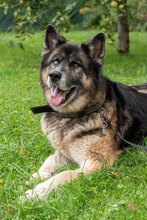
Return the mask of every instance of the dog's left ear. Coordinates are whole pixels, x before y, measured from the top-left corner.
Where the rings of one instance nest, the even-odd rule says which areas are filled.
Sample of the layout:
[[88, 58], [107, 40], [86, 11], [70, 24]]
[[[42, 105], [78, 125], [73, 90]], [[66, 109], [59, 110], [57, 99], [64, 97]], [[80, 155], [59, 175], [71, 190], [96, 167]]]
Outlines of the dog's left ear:
[[44, 40], [44, 47], [42, 55], [47, 54], [45, 53], [51, 52], [58, 46], [62, 44], [67, 43], [65, 41], [60, 35], [53, 25], [49, 24], [48, 24], [46, 28]]
[[101, 32], [99, 33], [90, 39], [86, 44], [88, 47], [90, 55], [100, 66], [101, 64], [102, 66], [104, 57], [105, 49], [105, 36], [103, 32]]

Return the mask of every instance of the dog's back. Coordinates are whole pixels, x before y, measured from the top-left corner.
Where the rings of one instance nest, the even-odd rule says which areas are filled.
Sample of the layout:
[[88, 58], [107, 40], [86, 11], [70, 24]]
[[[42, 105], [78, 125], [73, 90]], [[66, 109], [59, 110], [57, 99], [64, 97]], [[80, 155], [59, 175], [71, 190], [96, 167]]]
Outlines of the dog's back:
[[[117, 124], [117, 130], [120, 131], [124, 138], [128, 140], [129, 141], [135, 142], [139, 142], [140, 140], [143, 136], [147, 136], [147, 94], [145, 94], [145, 91], [147, 93], [147, 84], [143, 84], [131, 86], [126, 86], [119, 83], [113, 83], [112, 81], [113, 86], [112, 87], [113, 92], [113, 97], [115, 101], [117, 108], [118, 119]], [[144, 93], [141, 92], [143, 87], [144, 91]], [[128, 126], [126, 125], [126, 121], [128, 121]]]

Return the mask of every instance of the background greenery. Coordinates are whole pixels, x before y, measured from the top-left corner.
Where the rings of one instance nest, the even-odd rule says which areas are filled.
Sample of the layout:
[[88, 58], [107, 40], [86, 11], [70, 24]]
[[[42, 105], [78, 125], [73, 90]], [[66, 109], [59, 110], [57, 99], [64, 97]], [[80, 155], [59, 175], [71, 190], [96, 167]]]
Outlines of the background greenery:
[[[38, 181], [35, 181], [29, 185], [25, 185], [33, 172], [37, 171], [47, 156], [53, 152], [47, 139], [43, 136], [40, 126], [40, 119], [41, 115], [33, 115], [30, 110], [30, 107], [38, 105], [44, 104], [45, 102], [39, 83], [39, 67], [43, 42], [43, 32], [37, 32], [31, 37], [27, 37], [24, 43], [24, 51], [15, 44], [16, 40], [14, 34], [0, 33], [0, 55], [0, 117], [1, 121], [0, 126], [0, 219], [99, 219], [147, 219], [146, 213], [147, 205], [146, 200], [147, 194], [146, 171], [146, 157], [145, 153], [132, 149], [122, 153], [115, 162], [114, 166], [108, 169], [104, 168], [100, 171], [85, 177], [81, 175], [78, 179], [68, 184], [66, 184], [50, 194], [47, 200], [35, 202], [27, 202], [23, 204], [19, 201], [19, 196], [24, 194], [26, 190], [34, 187]], [[126, 84], [139, 83], [147, 81], [147, 53], [146, 44], [147, 34], [143, 32], [135, 32], [130, 34], [131, 40], [131, 53], [124, 56], [118, 55], [115, 47], [106, 42], [106, 53], [104, 65], [104, 74], [114, 81], [118, 81]], [[72, 31], [64, 36], [72, 43], [77, 43], [84, 42], [100, 30], [94, 29], [86, 31]], [[64, 170], [69, 168], [73, 169], [77, 166], [73, 163], [70, 167], [66, 166], [58, 171]], [[144, 147], [147, 143], [147, 139], [143, 138], [141, 143]], [[10, 40], [13, 40], [15, 47], [10, 46]], [[113, 37], [117, 40], [117, 34]]]
[[[0, 30], [6, 30], [14, 24], [13, 28], [19, 28], [23, 31], [24, 28], [30, 29], [30, 28], [34, 23], [36, 28], [44, 28], [48, 22], [56, 22], [55, 15], [57, 15], [57, 27], [62, 22], [63, 27], [70, 21], [70, 24], [78, 25], [82, 28], [87, 28], [92, 26], [90, 25], [99, 25], [103, 17], [109, 17], [109, 11], [111, 11], [113, 18], [112, 20], [115, 24], [115, 32], [116, 30], [116, 20], [117, 14], [115, 13], [118, 3], [126, 4], [124, 0], [90, 0], [92, 1], [86, 0], [74, 0], [76, 1], [68, 0], [53, 0], [55, 1], [47, 0], [30, 0], [32, 1], [26, 0], [0, 0]], [[147, 18], [146, 16], [147, 4], [146, 0], [127, 0], [127, 4], [130, 23], [130, 27], [132, 31], [137, 30], [147, 30]], [[69, 21], [68, 20], [65, 15], [69, 16]], [[108, 18], [108, 21], [102, 21], [106, 23], [110, 21]], [[62, 18], [60, 17], [60, 13], [62, 14]], [[106, 11], [106, 8], [110, 10]], [[111, 23], [108, 24], [111, 26]]]
[[[57, 27], [60, 32], [67, 32], [71, 27], [75, 27], [86, 29], [93, 26], [99, 26], [100, 29], [106, 33], [113, 43], [113, 33], [117, 31], [117, 22], [118, 16], [122, 16], [127, 10], [129, 21], [130, 31], [143, 31], [147, 30], [147, 18], [146, 14], [147, 8], [147, 1], [145, 0], [105, 0], [74, 0], [76, 1], [68, 0], [16, 0], [0, 0], [0, 30], [9, 30], [17, 32], [17, 38], [20, 37], [22, 41], [25, 39], [25, 35], [29, 33], [33, 33], [36, 28], [40, 29], [44, 29], [48, 23], [52, 23]], [[119, 9], [121, 13], [118, 13], [118, 9]]]

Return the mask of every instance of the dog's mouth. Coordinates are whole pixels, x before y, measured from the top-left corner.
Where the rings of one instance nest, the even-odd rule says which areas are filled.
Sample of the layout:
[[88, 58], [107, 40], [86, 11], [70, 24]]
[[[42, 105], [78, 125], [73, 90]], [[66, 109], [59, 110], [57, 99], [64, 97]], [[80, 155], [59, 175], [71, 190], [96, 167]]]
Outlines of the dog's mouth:
[[78, 87], [74, 86], [71, 88], [67, 90], [62, 90], [57, 87], [58, 86], [53, 86], [51, 89], [50, 104], [54, 106], [57, 106], [69, 103], [71, 101], [76, 97], [77, 93], [77, 88]]

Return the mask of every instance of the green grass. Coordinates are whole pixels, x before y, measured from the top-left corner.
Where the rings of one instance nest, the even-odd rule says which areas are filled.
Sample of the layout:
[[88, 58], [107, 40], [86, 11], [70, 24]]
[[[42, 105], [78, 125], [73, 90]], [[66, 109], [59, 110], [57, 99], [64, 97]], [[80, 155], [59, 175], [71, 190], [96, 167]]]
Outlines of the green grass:
[[[11, 48], [9, 40], [12, 39], [16, 42], [13, 34], [9, 33], [0, 33], [0, 49], [0, 117], [1, 121], [0, 126], [0, 219], [92, 219], [147, 219], [146, 210], [147, 187], [146, 178], [146, 164], [147, 158], [145, 153], [134, 150], [125, 150], [116, 160], [114, 166], [109, 169], [104, 168], [100, 171], [86, 177], [82, 175], [76, 180], [59, 188], [57, 191], [53, 191], [49, 196], [47, 200], [33, 202], [19, 203], [19, 196], [24, 194], [26, 190], [35, 186], [35, 182], [30, 185], [25, 185], [33, 172], [37, 171], [47, 156], [53, 152], [46, 138], [42, 134], [40, 126], [40, 119], [41, 115], [33, 115], [30, 111], [30, 107], [33, 106], [44, 104], [45, 102], [39, 83], [39, 65], [43, 42], [43, 33], [39, 32], [24, 42], [25, 51], [17, 47]], [[127, 55], [121, 56], [117, 54], [115, 46], [111, 46], [106, 43], [106, 53], [104, 67], [104, 74], [114, 81], [118, 81], [126, 84], [139, 83], [147, 81], [147, 49], [146, 45], [147, 33], [131, 33], [130, 37], [131, 47], [131, 52]], [[92, 35], [97, 33], [97, 29], [87, 31], [72, 31], [65, 37], [74, 43], [86, 42]], [[76, 165], [72, 164], [71, 167], [67, 166], [61, 169], [74, 169]], [[133, 202], [135, 210], [128, 206]], [[143, 139], [142, 145], [147, 143], [147, 139]]]

